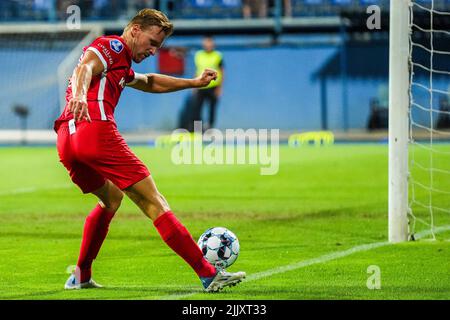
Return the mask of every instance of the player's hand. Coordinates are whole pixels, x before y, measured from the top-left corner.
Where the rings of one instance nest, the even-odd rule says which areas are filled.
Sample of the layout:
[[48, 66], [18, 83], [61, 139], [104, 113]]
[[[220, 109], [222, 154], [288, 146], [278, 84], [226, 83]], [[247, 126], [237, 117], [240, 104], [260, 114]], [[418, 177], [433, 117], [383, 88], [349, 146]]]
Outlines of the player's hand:
[[217, 78], [217, 71], [216, 71], [212, 69], [205, 69], [201, 75], [199, 77], [195, 78], [196, 84], [195, 88], [196, 87], [204, 87], [208, 85], [212, 80], [216, 80]]
[[73, 113], [75, 121], [87, 120], [88, 122], [92, 122], [88, 111], [88, 105], [86, 101], [78, 98], [71, 98], [68, 104], [68, 108], [69, 112]]

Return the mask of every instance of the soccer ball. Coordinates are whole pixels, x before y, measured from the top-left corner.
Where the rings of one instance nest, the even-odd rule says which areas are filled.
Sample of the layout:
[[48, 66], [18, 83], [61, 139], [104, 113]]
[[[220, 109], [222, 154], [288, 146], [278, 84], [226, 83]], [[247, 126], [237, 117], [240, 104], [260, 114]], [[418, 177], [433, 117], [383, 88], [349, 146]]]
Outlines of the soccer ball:
[[218, 269], [222, 270], [232, 265], [236, 260], [238, 256], [240, 247], [238, 239], [234, 233], [223, 227], [215, 227], [207, 230], [201, 235], [198, 241], [198, 244], [203, 254], [207, 261]]

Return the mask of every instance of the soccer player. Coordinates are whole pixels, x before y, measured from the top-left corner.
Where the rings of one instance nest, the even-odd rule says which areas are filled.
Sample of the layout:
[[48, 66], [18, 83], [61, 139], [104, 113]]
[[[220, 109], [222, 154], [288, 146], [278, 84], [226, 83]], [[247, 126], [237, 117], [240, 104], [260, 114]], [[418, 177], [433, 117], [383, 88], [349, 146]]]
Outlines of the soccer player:
[[209, 264], [189, 232], [172, 212], [166, 200], [158, 190], [147, 168], [129, 148], [117, 129], [114, 117], [114, 111], [121, 93], [125, 86], [147, 92], [156, 93], [170, 92], [190, 88], [200, 88], [206, 86], [218, 76], [215, 70], [207, 69], [198, 77], [191, 79], [178, 78], [157, 74], [136, 74], [131, 67], [131, 62], [140, 63], [149, 56], [153, 56], [166, 38], [172, 34], [173, 26], [163, 13], [152, 9], [143, 9], [128, 23], [121, 36], [104, 36], [98, 38], [84, 50], [69, 82], [66, 95], [67, 105], [53, 127], [57, 133], [57, 148], [60, 160], [68, 171], [73, 182], [85, 193], [91, 193], [98, 197], [99, 202], [86, 218], [76, 271], [70, 276], [65, 285], [65, 289], [77, 289], [102, 287], [92, 279], [92, 265], [108, 232], [110, 222], [119, 208], [125, 194], [150, 218], [165, 243], [191, 266], [199, 277], [206, 291], [213, 292], [238, 283], [245, 277], [245, 272], [230, 273], [216, 268]]

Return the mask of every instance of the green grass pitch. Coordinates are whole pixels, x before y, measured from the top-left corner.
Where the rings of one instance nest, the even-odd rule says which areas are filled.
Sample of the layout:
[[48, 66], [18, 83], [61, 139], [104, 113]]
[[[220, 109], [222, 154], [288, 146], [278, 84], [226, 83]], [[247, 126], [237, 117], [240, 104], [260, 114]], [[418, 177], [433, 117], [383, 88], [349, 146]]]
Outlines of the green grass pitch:
[[[93, 266], [94, 279], [106, 288], [94, 290], [66, 291], [62, 288], [68, 276], [66, 268], [76, 263], [85, 216], [97, 202], [93, 196], [84, 196], [71, 182], [64, 168], [58, 161], [55, 148], [0, 148], [0, 299], [253, 299], [450, 299], [450, 231], [439, 232], [435, 241], [426, 239], [395, 245], [385, 244], [346, 254], [342, 254], [362, 245], [387, 242], [387, 178], [387, 146], [366, 144], [298, 148], [280, 147], [280, 170], [276, 176], [261, 176], [259, 165], [173, 165], [170, 159], [170, 150], [139, 147], [132, 148], [148, 166], [160, 190], [164, 194], [175, 213], [197, 239], [205, 229], [215, 226], [226, 226], [238, 235], [241, 246], [240, 256], [230, 271], [247, 271], [248, 279], [236, 287], [228, 288], [217, 294], [203, 293], [198, 279], [188, 265], [164, 244], [149, 219], [144, 216], [130, 200], [126, 199], [112, 222], [109, 234]], [[371, 275], [367, 270], [370, 265], [379, 266], [381, 289], [369, 290], [366, 283]], [[449, 196], [437, 194], [434, 200], [442, 207], [450, 208]], [[436, 214], [436, 226], [450, 226], [450, 216]], [[434, 182], [450, 191], [450, 181], [436, 177]], [[418, 189], [415, 196], [427, 199], [428, 192]], [[417, 150], [416, 158], [426, 160], [427, 154]], [[426, 173], [416, 172], [415, 178], [427, 180]], [[417, 209], [424, 221], [428, 214]]]

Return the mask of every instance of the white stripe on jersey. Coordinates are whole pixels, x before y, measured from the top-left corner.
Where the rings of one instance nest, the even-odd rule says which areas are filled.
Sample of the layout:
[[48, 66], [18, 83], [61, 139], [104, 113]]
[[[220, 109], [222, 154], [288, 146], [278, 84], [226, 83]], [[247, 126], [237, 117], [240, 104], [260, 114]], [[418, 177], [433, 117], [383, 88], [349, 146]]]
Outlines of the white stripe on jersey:
[[104, 97], [104, 93], [106, 81], [107, 80], [106, 75], [102, 75], [102, 77], [100, 81], [98, 95], [97, 100], [98, 100], [101, 117], [101, 120], [107, 120], [106, 114], [105, 113], [103, 101]]
[[102, 63], [104, 67], [104, 71], [102, 72], [106, 73], [107, 71], [107, 63], [103, 56], [102, 55], [97, 49], [93, 47], [90, 47], [86, 49], [89, 50], [93, 52], [98, 56]]

